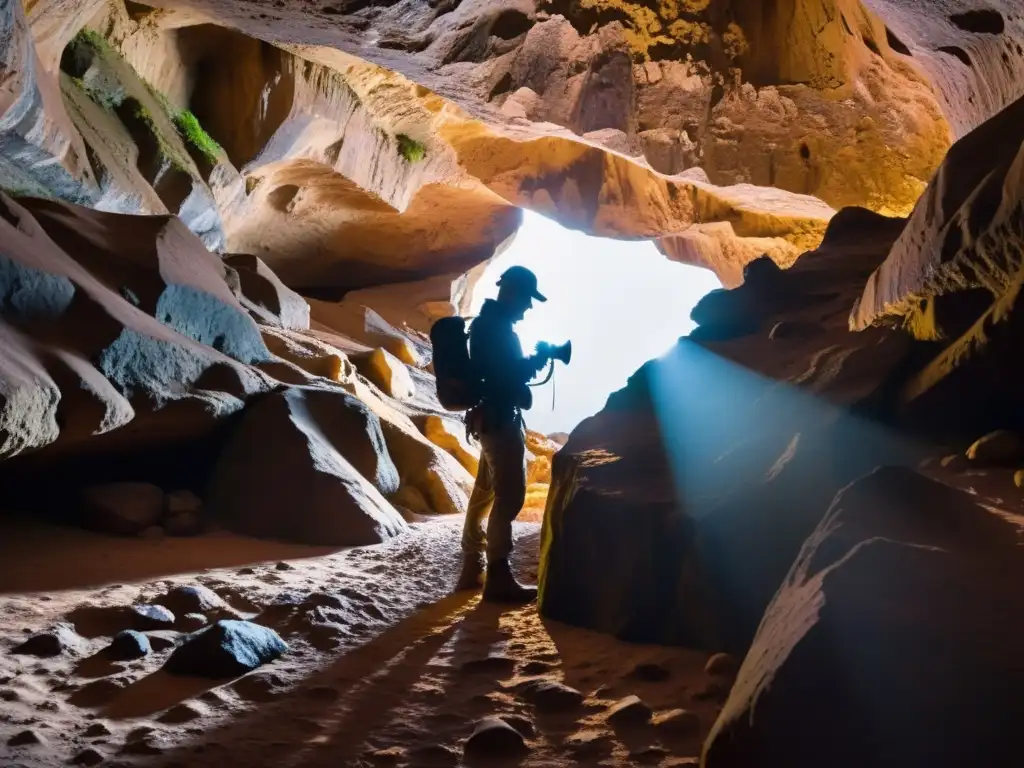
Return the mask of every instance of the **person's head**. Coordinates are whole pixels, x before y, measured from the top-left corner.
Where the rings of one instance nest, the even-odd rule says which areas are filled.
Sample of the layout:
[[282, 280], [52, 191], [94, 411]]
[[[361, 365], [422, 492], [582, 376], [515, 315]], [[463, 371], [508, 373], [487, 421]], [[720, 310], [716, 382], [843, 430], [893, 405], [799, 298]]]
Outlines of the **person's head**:
[[521, 320], [528, 309], [532, 308], [534, 299], [544, 303], [547, 299], [538, 290], [536, 275], [530, 270], [522, 266], [513, 266], [506, 270], [501, 276], [497, 283], [499, 287], [498, 301], [509, 311], [515, 321]]

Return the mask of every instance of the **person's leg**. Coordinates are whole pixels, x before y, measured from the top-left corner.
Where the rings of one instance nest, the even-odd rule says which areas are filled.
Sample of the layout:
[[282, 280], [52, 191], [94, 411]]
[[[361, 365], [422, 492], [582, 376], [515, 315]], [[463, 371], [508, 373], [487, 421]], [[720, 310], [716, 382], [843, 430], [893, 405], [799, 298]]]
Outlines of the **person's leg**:
[[473, 490], [469, 500], [462, 535], [462, 547], [464, 552], [471, 553], [483, 553], [485, 544], [484, 520], [488, 515], [495, 497], [491, 468], [485, 451], [481, 451], [481, 456]]
[[509, 564], [509, 557], [513, 549], [512, 524], [521, 510], [525, 499], [526, 485], [525, 437], [519, 423], [509, 423], [484, 439], [489, 443], [485, 449], [489, 457], [493, 480], [494, 498], [487, 529], [487, 576], [485, 584], [484, 599], [513, 602], [525, 602], [535, 598], [536, 590], [519, 585], [512, 576]]
[[484, 531], [483, 520], [488, 514], [495, 496], [493, 485], [493, 475], [485, 452], [481, 450], [481, 455], [474, 487], [468, 505], [462, 535], [463, 564], [456, 587], [457, 591], [476, 589], [481, 586], [484, 570], [484, 550], [486, 541]]

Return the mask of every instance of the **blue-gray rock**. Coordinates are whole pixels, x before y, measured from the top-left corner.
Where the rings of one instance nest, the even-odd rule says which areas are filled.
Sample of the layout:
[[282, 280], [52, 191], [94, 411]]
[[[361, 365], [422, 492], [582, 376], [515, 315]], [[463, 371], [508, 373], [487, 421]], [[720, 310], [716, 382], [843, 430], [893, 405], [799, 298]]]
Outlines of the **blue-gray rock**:
[[174, 651], [165, 665], [165, 670], [171, 674], [214, 678], [216, 679], [237, 677], [277, 658], [289, 648], [275, 631], [252, 622], [237, 620], [220, 620], [210, 627], [193, 635]]
[[175, 614], [180, 615], [195, 613], [200, 614], [210, 611], [228, 609], [227, 605], [222, 598], [209, 588], [202, 585], [195, 584], [174, 587], [165, 595], [159, 599], [159, 604], [164, 606]]
[[124, 630], [116, 635], [111, 643], [105, 650], [106, 655], [110, 658], [117, 660], [127, 660], [140, 658], [145, 656], [151, 652], [152, 648], [150, 640], [146, 635], [134, 630]]
[[134, 605], [129, 609], [133, 627], [140, 631], [171, 628], [175, 622], [175, 616], [171, 611], [160, 605]]
[[47, 657], [55, 657], [65, 652], [80, 653], [84, 650], [84, 640], [77, 633], [73, 625], [66, 623], [59, 623], [46, 632], [32, 636], [23, 643], [13, 649], [11, 653]]

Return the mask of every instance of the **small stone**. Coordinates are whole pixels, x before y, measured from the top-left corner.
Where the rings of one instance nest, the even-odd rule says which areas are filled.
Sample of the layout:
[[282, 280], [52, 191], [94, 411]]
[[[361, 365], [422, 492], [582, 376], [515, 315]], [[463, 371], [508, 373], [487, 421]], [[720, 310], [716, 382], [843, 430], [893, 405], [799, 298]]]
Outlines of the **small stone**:
[[25, 746], [43, 743], [41, 737], [35, 732], [31, 730], [24, 730], [10, 737], [6, 743], [10, 746]]
[[515, 668], [515, 660], [508, 657], [497, 655], [479, 659], [473, 659], [466, 662], [462, 665], [462, 671], [469, 673], [480, 673], [511, 674]]
[[503, 720], [496, 717], [489, 717], [480, 721], [465, 745], [465, 756], [471, 758], [494, 758], [499, 757], [506, 758], [525, 755], [529, 750], [522, 734]]
[[161, 605], [142, 605], [131, 606], [130, 611], [133, 628], [142, 631], [164, 629], [170, 629], [175, 624], [175, 616], [171, 611]]
[[661, 730], [681, 735], [686, 735], [699, 733], [701, 727], [699, 718], [695, 713], [681, 709], [674, 709], [658, 713], [652, 718], [652, 725]]
[[718, 653], [711, 656], [706, 663], [705, 668], [705, 672], [710, 675], [729, 677], [734, 677], [737, 673], [739, 669], [739, 663], [735, 657], [727, 653]]
[[547, 673], [552, 671], [556, 667], [552, 664], [547, 662], [533, 660], [525, 663], [519, 670], [520, 674], [525, 675], [538, 675]]
[[286, 562], [282, 561], [275, 565], [276, 570], [283, 571], [289, 571], [296, 569], [292, 565]]
[[635, 695], [630, 695], [613, 704], [607, 711], [607, 720], [614, 725], [622, 726], [646, 724], [650, 721], [652, 714], [652, 709]]
[[565, 739], [565, 746], [579, 755], [594, 755], [606, 752], [612, 752], [614, 738], [608, 731], [591, 729], [585, 729], [572, 734]]
[[108, 726], [101, 722], [96, 722], [87, 727], [81, 735], [86, 738], [97, 738], [112, 734]]
[[571, 710], [582, 704], [584, 697], [581, 692], [562, 683], [548, 680], [536, 680], [528, 683], [520, 689], [519, 695], [531, 703], [540, 711], [551, 712]]
[[151, 652], [151, 644], [149, 639], [146, 635], [134, 630], [124, 630], [116, 635], [111, 643], [105, 648], [105, 654], [110, 658], [116, 660], [129, 660], [143, 657]]
[[11, 652], [15, 654], [29, 655], [46, 658], [58, 656], [64, 653], [79, 654], [85, 650], [85, 641], [76, 632], [73, 625], [63, 622], [57, 624], [50, 630], [33, 636], [15, 648]]
[[83, 750], [74, 756], [71, 761], [73, 765], [92, 766], [100, 764], [105, 759], [103, 754], [93, 747], [90, 747]]
[[191, 614], [202, 614], [208, 611], [228, 609], [227, 605], [221, 597], [211, 589], [202, 585], [193, 584], [191, 585], [177, 586], [170, 590], [156, 602], [168, 609], [176, 615]]
[[640, 663], [632, 671], [630, 675], [632, 678], [647, 682], [658, 682], [666, 680], [670, 677], [670, 671], [663, 666], [655, 663]]
[[232, 620], [220, 620], [210, 627], [190, 636], [184, 643], [175, 650], [165, 665], [165, 670], [172, 674], [213, 678], [231, 678], [238, 677], [280, 656], [289, 648], [276, 632], [268, 628], [248, 621]]
[[251, 567], [244, 567], [239, 569], [236, 573], [239, 575], [251, 575], [255, 574], [255, 569]]
[[180, 629], [185, 632], [193, 632], [203, 628], [209, 623], [206, 616], [201, 613], [187, 613], [180, 617], [179, 624]]

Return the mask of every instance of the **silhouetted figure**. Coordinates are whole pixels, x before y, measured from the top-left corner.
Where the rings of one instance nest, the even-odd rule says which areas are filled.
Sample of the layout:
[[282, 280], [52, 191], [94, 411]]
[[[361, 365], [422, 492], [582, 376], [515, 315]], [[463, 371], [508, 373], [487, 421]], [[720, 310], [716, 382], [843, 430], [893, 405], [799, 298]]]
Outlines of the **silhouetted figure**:
[[[526, 603], [536, 598], [536, 588], [521, 586], [512, 575], [509, 559], [513, 547], [512, 523], [522, 509], [526, 492], [526, 466], [525, 427], [521, 411], [532, 406], [532, 395], [527, 384], [552, 357], [550, 345], [539, 345], [535, 355], [525, 356], [513, 327], [533, 305], [533, 300], [544, 302], [546, 298], [538, 291], [536, 275], [526, 267], [514, 266], [504, 272], [498, 282], [499, 294], [497, 300], [487, 300], [469, 329], [470, 358], [482, 381], [482, 400], [466, 414], [469, 431], [480, 439], [482, 451], [475, 485], [469, 504], [462, 539], [465, 561], [459, 587], [468, 589], [479, 585], [483, 570], [482, 554], [486, 551], [486, 576], [483, 598], [490, 601]], [[485, 535], [482, 522], [490, 508], [490, 515]]]

